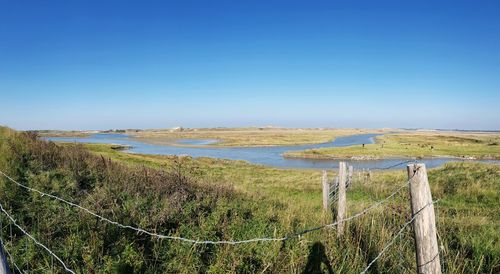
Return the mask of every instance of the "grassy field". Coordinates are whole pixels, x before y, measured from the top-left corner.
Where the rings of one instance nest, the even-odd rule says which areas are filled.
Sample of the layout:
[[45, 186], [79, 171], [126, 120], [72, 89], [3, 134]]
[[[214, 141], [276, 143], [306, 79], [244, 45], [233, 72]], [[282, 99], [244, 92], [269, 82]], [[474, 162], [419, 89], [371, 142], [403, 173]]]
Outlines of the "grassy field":
[[500, 133], [496, 134], [488, 133], [477, 133], [473, 134], [469, 133], [447, 132], [431, 132], [423, 133], [414, 132], [410, 133], [389, 134], [376, 137], [376, 143], [356, 146], [314, 149], [309, 150], [289, 152], [284, 155], [287, 157], [310, 158], [333, 159], [339, 158], [346, 159], [372, 159], [396, 157], [453, 157], [473, 159], [500, 159]]
[[352, 129], [306, 129], [270, 128], [226, 128], [212, 129], [186, 129], [173, 131], [165, 130], [153, 130], [134, 132], [130, 132], [131, 135], [145, 142], [157, 144], [173, 144], [178, 139], [216, 139], [220, 141], [212, 146], [265, 146], [292, 145], [322, 143], [331, 141], [336, 137], [355, 134], [370, 133], [382, 133], [387, 131], [382, 129], [378, 130]]
[[[283, 170], [253, 165], [244, 162], [203, 158], [197, 159], [129, 154], [117, 151], [106, 145], [64, 146], [37, 141], [27, 134], [19, 134], [3, 129], [0, 141], [0, 168], [26, 184], [69, 199], [122, 223], [134, 225], [165, 234], [201, 239], [244, 239], [265, 236], [279, 236], [334, 221], [331, 212], [323, 212], [321, 205], [321, 172], [317, 170]], [[55, 251], [72, 268], [82, 273], [152, 273], [165, 272], [188, 273], [200, 272], [209, 273], [309, 273], [318, 269], [344, 273], [359, 273], [392, 238], [409, 216], [410, 209], [406, 189], [387, 203], [364, 216], [348, 223], [347, 237], [339, 241], [334, 230], [320, 230], [286, 242], [253, 243], [235, 246], [215, 246], [193, 245], [167, 240], [159, 240], [97, 221], [94, 217], [18, 188], [0, 178], [0, 201], [28, 231]], [[441, 199], [436, 206], [437, 222], [443, 267], [447, 273], [497, 273], [500, 269], [500, 165], [456, 163], [429, 171], [429, 178], [434, 199]], [[369, 181], [354, 176], [354, 184], [348, 191], [348, 216], [352, 215], [391, 193], [406, 181], [405, 171], [375, 172]], [[13, 238], [4, 236], [7, 251], [12, 252], [17, 264], [34, 272], [61, 271], [57, 263], [52, 266], [50, 256], [14, 229]], [[414, 273], [415, 266], [412, 230], [407, 229], [389, 250], [372, 266], [371, 273]], [[2, 217], [2, 235], [8, 235], [9, 227], [6, 217]]]

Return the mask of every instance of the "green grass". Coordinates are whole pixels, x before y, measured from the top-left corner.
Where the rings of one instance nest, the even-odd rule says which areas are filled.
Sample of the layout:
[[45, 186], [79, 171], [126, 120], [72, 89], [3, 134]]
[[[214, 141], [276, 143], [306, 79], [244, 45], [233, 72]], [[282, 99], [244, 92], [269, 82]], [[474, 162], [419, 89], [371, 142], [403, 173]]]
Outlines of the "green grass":
[[[114, 150], [109, 145], [52, 145], [34, 140], [27, 136], [0, 128], [0, 133], [7, 139], [0, 139], [0, 168], [30, 186], [65, 197], [118, 221], [139, 226], [165, 234], [201, 239], [244, 239], [265, 236], [279, 236], [333, 221], [332, 213], [322, 211], [321, 204], [321, 172], [317, 170], [284, 170], [249, 164], [245, 162], [202, 158], [198, 159], [129, 154]], [[217, 246], [191, 245], [169, 240], [159, 240], [100, 222], [93, 217], [49, 199], [19, 189], [4, 179], [0, 179], [0, 201], [28, 231], [55, 251], [72, 268], [80, 272], [150, 273], [165, 272], [192, 273], [196, 272], [219, 273], [299, 273], [317, 267], [317, 259], [324, 258], [336, 273], [359, 273], [392, 238], [409, 216], [410, 209], [406, 189], [389, 202], [358, 219], [348, 222], [346, 237], [338, 241], [334, 230], [319, 230], [288, 242], [255, 243], [233, 246]], [[449, 273], [497, 273], [500, 269], [500, 179], [500, 166], [474, 163], [453, 163], [429, 171], [429, 179], [434, 199], [441, 199], [435, 207], [444, 270]], [[354, 175], [354, 184], [348, 191], [348, 216], [360, 211], [393, 192], [406, 180], [405, 171], [375, 172], [369, 181]], [[415, 261], [412, 232], [408, 228], [389, 250], [372, 268], [372, 273], [414, 273]], [[6, 246], [21, 267], [36, 272], [47, 272], [51, 267], [51, 257], [15, 229], [12, 241], [5, 236]], [[8, 235], [9, 227], [6, 218], [2, 217], [3, 235]], [[54, 272], [61, 271], [55, 263]], [[320, 268], [327, 269], [324, 262]]]
[[432, 133], [420, 134], [412, 133], [398, 134], [389, 134], [376, 137], [376, 144], [370, 144], [345, 147], [324, 148], [290, 152], [285, 153], [285, 157], [314, 158], [334, 159], [337, 158], [361, 158], [372, 159], [396, 157], [453, 157], [483, 159], [500, 159], [500, 134], [476, 134], [454, 133], [455, 134]]

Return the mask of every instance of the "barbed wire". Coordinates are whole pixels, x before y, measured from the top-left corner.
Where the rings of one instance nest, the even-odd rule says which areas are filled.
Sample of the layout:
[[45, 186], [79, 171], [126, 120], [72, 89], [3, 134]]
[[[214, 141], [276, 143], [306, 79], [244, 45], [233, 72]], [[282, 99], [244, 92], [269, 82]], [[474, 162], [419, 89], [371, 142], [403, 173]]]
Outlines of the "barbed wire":
[[43, 244], [41, 243], [37, 240], [20, 226], [18, 225], [16, 221], [3, 207], [1, 203], [0, 204], [0, 209], [11, 221], [21, 232], [27, 236], [37, 244], [47, 251], [48, 253], [58, 260], [66, 271], [72, 273], [72, 274], [76, 274], [75, 272], [68, 268], [64, 262], [53, 252], [47, 247]]
[[416, 172], [405, 183], [384, 199], [380, 200], [362, 211], [348, 218], [328, 224], [315, 227], [278, 238], [265, 237], [261, 238], [254, 238], [246, 240], [221, 240], [217, 241], [207, 240], [198, 240], [175, 236], [170, 236], [148, 231], [144, 229], [122, 224], [102, 216], [84, 207], [51, 194], [46, 193], [36, 189], [27, 186], [18, 182], [0, 170], [0, 174], [19, 186], [30, 191], [40, 194], [42, 197], [47, 196], [82, 210], [95, 217], [101, 220], [125, 229], [129, 229], [155, 237], [162, 239], [178, 240], [194, 244], [227, 244], [232, 245], [255, 242], [285, 241], [305, 234], [314, 231], [326, 228], [331, 228], [339, 224], [339, 223], [348, 221], [364, 215], [369, 211], [379, 206], [397, 194], [410, 183]]
[[[413, 216], [410, 220], [406, 222], [393, 238], [381, 251], [367, 266], [360, 274], [365, 274], [368, 270], [385, 252], [396, 240], [402, 233], [407, 226], [411, 224], [422, 211], [429, 206], [433, 204], [438, 202], [440, 200], [438, 200], [430, 202], [423, 207], [415, 214]], [[430, 262], [434, 260], [440, 254], [438, 253]]]

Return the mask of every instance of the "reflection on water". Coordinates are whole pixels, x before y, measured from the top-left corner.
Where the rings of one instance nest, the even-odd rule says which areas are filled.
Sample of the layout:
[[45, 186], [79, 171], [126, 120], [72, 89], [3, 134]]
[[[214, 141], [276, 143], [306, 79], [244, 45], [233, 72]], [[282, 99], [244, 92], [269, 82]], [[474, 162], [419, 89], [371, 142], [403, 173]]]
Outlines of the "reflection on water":
[[[262, 147], [223, 147], [219, 148], [207, 147], [191, 147], [167, 145], [160, 145], [148, 144], [132, 138], [125, 134], [95, 134], [88, 137], [48, 137], [44, 139], [54, 141], [71, 142], [92, 143], [113, 144], [131, 146], [126, 151], [132, 153], [163, 155], [189, 155], [193, 157], [206, 157], [227, 159], [234, 160], [244, 160], [251, 163], [284, 168], [316, 168], [320, 169], [338, 167], [339, 160], [302, 159], [292, 158], [285, 158], [281, 155], [287, 151], [292, 151], [317, 148], [350, 146], [355, 145], [370, 144], [374, 142], [374, 138], [378, 134], [363, 134], [340, 137], [336, 138], [333, 142], [319, 144], [288, 146]], [[356, 169], [384, 167], [391, 166], [406, 160], [402, 158], [395, 159], [367, 160], [354, 161], [348, 160]], [[453, 158], [430, 158], [418, 160], [420, 162], [425, 163], [427, 167], [435, 167], [451, 161], [461, 161]], [[186, 139], [178, 140], [179, 144], [200, 146], [214, 143], [218, 140], [210, 139], [204, 140]], [[492, 161], [485, 160], [482, 162], [492, 162], [499, 163], [500, 161], [490, 160]], [[403, 168], [403, 165], [392, 168]]]

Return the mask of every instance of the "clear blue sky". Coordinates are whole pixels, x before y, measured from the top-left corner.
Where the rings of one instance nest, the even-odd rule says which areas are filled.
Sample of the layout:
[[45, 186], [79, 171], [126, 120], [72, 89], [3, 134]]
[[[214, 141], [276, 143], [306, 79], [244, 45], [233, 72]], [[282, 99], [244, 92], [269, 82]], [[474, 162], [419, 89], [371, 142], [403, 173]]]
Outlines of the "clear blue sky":
[[500, 1], [494, 1], [260, 1], [89, 1], [0, 1], [0, 123], [19, 129], [83, 129], [193, 127], [269, 125], [295, 127], [411, 127], [479, 129], [500, 129]]

